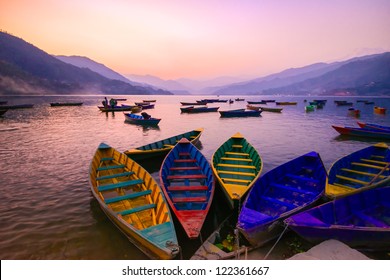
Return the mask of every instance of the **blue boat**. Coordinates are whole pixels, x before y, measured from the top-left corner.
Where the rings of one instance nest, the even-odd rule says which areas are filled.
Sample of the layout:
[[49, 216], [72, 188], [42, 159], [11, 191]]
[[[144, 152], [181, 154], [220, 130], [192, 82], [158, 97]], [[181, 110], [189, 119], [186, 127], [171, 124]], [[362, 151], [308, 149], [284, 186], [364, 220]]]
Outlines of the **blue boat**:
[[125, 119], [125, 121], [132, 124], [143, 125], [155, 126], [158, 125], [161, 120], [160, 118], [152, 118], [152, 117], [145, 119], [143, 116], [130, 113], [124, 113]]
[[189, 107], [180, 108], [181, 112], [184, 113], [195, 113], [212, 112], [217, 112], [219, 108], [220, 107], [208, 107], [204, 106], [200, 107], [189, 106]]
[[258, 179], [253, 186], [244, 202], [238, 218], [238, 227], [240, 231], [253, 247], [261, 246], [273, 239], [279, 236], [285, 227], [283, 223], [284, 219], [294, 214], [304, 210], [314, 205], [320, 199], [324, 192], [325, 188], [327, 173], [319, 154], [313, 151], [281, 165], [270, 171]]
[[367, 190], [332, 201], [294, 215], [285, 220], [287, 226], [299, 235], [310, 242], [315, 244], [330, 239], [335, 239], [344, 243], [353, 248], [364, 250], [389, 250], [390, 246], [390, 186]]
[[380, 130], [390, 131], [390, 126], [378, 125], [379, 124], [368, 123], [358, 122], [356, 123], [360, 126], [359, 127], [367, 129], [371, 129]]
[[390, 130], [377, 129], [373, 129], [369, 128], [368, 129], [364, 128], [360, 128], [345, 126], [343, 126], [345, 127], [332, 125], [333, 128], [342, 135], [357, 137], [370, 138], [374, 138], [380, 140], [390, 140]]
[[249, 110], [241, 109], [237, 109], [235, 110], [219, 111], [221, 117], [259, 117], [261, 113], [261, 110]]
[[215, 188], [215, 181], [212, 170], [208, 161], [200, 151], [186, 138], [182, 138], [169, 153], [164, 160], [159, 173], [160, 179], [160, 184], [169, 205], [190, 239], [198, 238], [206, 217], [209, 211], [213, 197]]

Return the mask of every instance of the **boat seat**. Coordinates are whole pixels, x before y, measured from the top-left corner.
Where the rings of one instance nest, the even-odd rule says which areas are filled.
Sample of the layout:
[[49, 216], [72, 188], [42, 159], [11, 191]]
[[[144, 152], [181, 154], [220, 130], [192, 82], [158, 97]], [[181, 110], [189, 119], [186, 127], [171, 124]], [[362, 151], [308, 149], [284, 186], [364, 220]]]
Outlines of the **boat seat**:
[[172, 198], [172, 201], [175, 203], [179, 203], [196, 202], [205, 202], [207, 201], [207, 197], [205, 196], [201, 196], [203, 197], [176, 197]]
[[220, 167], [235, 168], [252, 169], [256, 169], [256, 167], [251, 165], [247, 165], [231, 164], [223, 164], [221, 163], [216, 166]]
[[146, 210], [155, 208], [156, 206], [156, 204], [148, 204], [144, 205], [130, 209], [124, 210], [125, 211], [116, 212], [122, 216], [132, 214]]
[[295, 179], [307, 182], [311, 182], [315, 184], [318, 184], [319, 182], [318, 180], [314, 179], [301, 176], [293, 174], [287, 173], [285, 176], [292, 179]]
[[100, 162], [101, 160], [101, 162], [104, 161], [111, 161], [115, 159], [112, 157], [104, 157], [106, 158], [101, 158]]
[[384, 223], [384, 222], [367, 215], [364, 214], [364, 213], [356, 211], [357, 212], [353, 212], [354, 215], [364, 221], [376, 227], [384, 227], [389, 228], [390, 226], [389, 224]]
[[198, 136], [191, 136], [188, 138], [193, 139], [194, 139]]
[[371, 155], [371, 158], [383, 159], [386, 157], [382, 156], [376, 155]]
[[249, 154], [247, 153], [233, 152], [225, 152], [225, 155], [232, 155], [245, 156], [249, 156]]
[[[377, 173], [372, 173], [360, 171], [354, 170], [353, 169], [341, 168], [341, 170], [346, 172], [353, 173], [361, 175], [374, 177], [377, 176]], [[386, 176], [380, 175], [377, 177], [382, 179], [388, 177]]]
[[102, 176], [96, 178], [97, 181], [102, 180], [111, 179], [121, 177], [133, 175], [134, 173], [133, 171], [129, 171], [129, 172], [118, 173], [110, 175]]
[[220, 174], [236, 175], [241, 176], [249, 176], [254, 177], [257, 175], [254, 173], [240, 172], [230, 171], [218, 170], [217, 173]]
[[179, 153], [179, 156], [190, 156], [190, 153], [186, 152], [183, 152]]
[[172, 171], [178, 171], [193, 170], [199, 170], [202, 168], [199, 166], [192, 166], [190, 167], [174, 167], [168, 168]]
[[208, 189], [208, 187], [206, 186], [200, 185], [202, 186], [173, 186], [167, 187], [167, 190], [170, 191], [207, 191]]
[[129, 199], [132, 199], [151, 194], [151, 190], [146, 190], [144, 191], [131, 193], [126, 195], [109, 198], [105, 199], [105, 203], [108, 204], [117, 202]]
[[232, 148], [240, 148], [240, 149], [244, 147], [241, 145], [232, 145]]
[[239, 158], [225, 157], [221, 157], [221, 160], [232, 161], [241, 161], [246, 162], [250, 162], [254, 161], [252, 159], [244, 158]]
[[348, 177], [340, 175], [336, 175], [336, 178], [348, 181], [359, 184], [365, 185], [369, 183], [369, 182], [364, 181], [353, 178]]
[[165, 144], [162, 146], [169, 148], [167, 147], [172, 148], [174, 147], [174, 145], [166, 144]]
[[283, 201], [267, 196], [261, 196], [261, 200], [262, 199], [278, 204], [285, 206], [291, 209], [297, 207], [297, 206], [291, 203], [290, 203]]
[[251, 182], [251, 180], [236, 179], [232, 178], [222, 178], [223, 181], [228, 182], [244, 183], [247, 184]]
[[206, 179], [207, 177], [206, 175], [200, 174], [194, 174], [192, 175], [171, 175], [167, 176], [167, 179], [169, 180], [173, 180], [190, 179]]
[[124, 188], [144, 183], [142, 179], [137, 179], [135, 180], [131, 180], [117, 183], [104, 185], [99, 186], [98, 189], [99, 192], [111, 190], [118, 188]]
[[365, 162], [381, 165], [385, 165], [390, 164], [389, 162], [380, 161], [376, 160], [366, 159], [363, 158], [359, 159], [363, 162]]
[[273, 187], [290, 191], [291, 192], [296, 192], [301, 193], [307, 195], [316, 195], [316, 193], [302, 189], [300, 189], [293, 187], [288, 186], [275, 183], [271, 183], [270, 186]]
[[103, 171], [115, 169], [123, 168], [126, 166], [123, 164], [119, 165], [116, 165], [104, 166], [97, 168], [97, 171]]
[[197, 160], [195, 159], [175, 159], [174, 162], [177, 163], [190, 163], [197, 162]]
[[[367, 164], [357, 162], [353, 162], [350, 164], [354, 165], [364, 167], [372, 168], [381, 170], [384, 169], [384, 167], [383, 166], [379, 166], [375, 165]], [[386, 168], [385, 167], [385, 171], [389, 171], [390, 169], [388, 168]]]

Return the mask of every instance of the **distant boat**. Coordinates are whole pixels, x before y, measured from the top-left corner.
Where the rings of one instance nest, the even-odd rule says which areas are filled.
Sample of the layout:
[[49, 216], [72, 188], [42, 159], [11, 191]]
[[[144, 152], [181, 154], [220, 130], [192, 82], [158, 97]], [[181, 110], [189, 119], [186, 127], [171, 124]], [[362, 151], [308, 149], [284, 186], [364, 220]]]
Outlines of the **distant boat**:
[[119, 106], [113, 106], [115, 107], [109, 106], [106, 107], [102, 106], [98, 106], [99, 110], [101, 110], [103, 112], [107, 112], [124, 111], [130, 111], [135, 107], [137, 107], [134, 105], [123, 105]]
[[83, 102], [57, 102], [53, 103], [51, 103], [49, 104], [53, 107], [64, 106], [79, 106], [83, 105]]
[[249, 110], [241, 109], [237, 109], [235, 110], [219, 111], [221, 117], [225, 118], [228, 117], [259, 117], [261, 113], [261, 111], [257, 110]]
[[143, 102], [150, 103], [156, 102], [156, 100], [154, 99], [150, 100], [143, 100]]
[[164, 193], [170, 207], [185, 231], [187, 236], [191, 239], [198, 238], [211, 205], [214, 194], [215, 186], [215, 182], [212, 170], [208, 161], [202, 153], [189, 141], [183, 137], [172, 149], [168, 154], [162, 163], [159, 175], [161, 187]]
[[8, 110], [9, 109], [0, 109], [0, 116], [3, 116]]
[[217, 112], [219, 108], [220, 107], [197, 107], [192, 106], [188, 107], [180, 108], [181, 112], [184, 113], [195, 113], [212, 112]]
[[278, 166], [265, 174], [255, 182], [243, 204], [238, 219], [238, 227], [240, 231], [253, 247], [261, 246], [280, 235], [284, 229], [283, 220], [288, 217], [312, 206], [319, 201], [324, 193], [326, 181], [327, 173], [319, 154], [313, 151]]
[[332, 125], [333, 128], [342, 135], [357, 137], [371, 138], [375, 138], [378, 140], [390, 140], [390, 131], [386, 130], [371, 129], [363, 128], [352, 127], [344, 126], [338, 126]]
[[339, 106], [352, 106], [353, 104], [353, 102], [341, 101], [335, 101], [336, 105]]
[[200, 141], [200, 137], [204, 129], [203, 128], [199, 128], [187, 132], [172, 136], [168, 138], [156, 141], [157, 142], [150, 143], [136, 148], [130, 149], [124, 152], [127, 156], [135, 160], [143, 160], [158, 157], [166, 156], [169, 151], [173, 148], [180, 139], [185, 138], [195, 145]]
[[275, 100], [262, 100], [262, 102], [270, 103], [274, 103], [277, 101]]
[[201, 102], [203, 101], [198, 101], [194, 102], [180, 102], [182, 106], [187, 106], [202, 105], [207, 105], [207, 102], [205, 101]]
[[235, 101], [245, 101], [245, 98], [235, 98]]
[[114, 100], [119, 101], [125, 101], [128, 99], [124, 98], [113, 98]]
[[384, 143], [379, 143], [351, 153], [339, 159], [331, 165], [330, 169], [329, 169], [325, 195], [332, 199], [351, 194], [367, 189], [388, 185], [390, 182], [389, 164], [390, 166], [390, 151], [388, 146]]
[[280, 113], [283, 109], [284, 108], [270, 107], [262, 107], [261, 105], [260, 109], [265, 112], [273, 112]]
[[386, 114], [386, 111], [387, 109], [383, 107], [375, 106], [374, 109], [374, 113], [379, 114]]
[[221, 145], [214, 153], [211, 160], [214, 174], [217, 179], [230, 206], [232, 208], [238, 207], [238, 202], [241, 201], [256, 180], [260, 176], [263, 166], [263, 162], [258, 152], [240, 133], [236, 133]]
[[340, 241], [353, 248], [363, 250], [377, 250], [382, 251], [390, 248], [390, 186], [368, 190], [331, 201], [294, 215], [285, 220], [286, 226], [311, 243], [316, 244], [329, 239], [335, 239]]
[[390, 126], [386, 126], [370, 123], [357, 122], [358, 125], [362, 128], [371, 129], [386, 130], [390, 131]]
[[297, 102], [276, 102], [276, 105], [297, 105]]
[[308, 112], [315, 111], [316, 106], [314, 105], [308, 105], [306, 106], [305, 107], [305, 111]]
[[125, 119], [125, 121], [132, 124], [143, 125], [148, 125], [150, 126], [155, 125], [153, 126], [158, 125], [161, 120], [161, 118], [152, 118], [145, 119], [143, 116], [130, 113], [124, 113]]
[[172, 259], [176, 257], [180, 251], [173, 221], [170, 212], [169, 207], [159, 186], [153, 177], [141, 166], [125, 155], [119, 152], [106, 144], [101, 143], [96, 151], [89, 168], [89, 180], [91, 192], [99, 204], [100, 207], [107, 216], [119, 230], [125, 234], [127, 238], [145, 254], [153, 259]]
[[348, 110], [348, 114], [351, 116], [358, 117], [360, 116], [360, 110], [358, 109], [353, 108], [349, 108]]
[[363, 102], [367, 105], [371, 105], [375, 103], [376, 102], [370, 101], [365, 101], [367, 102]]
[[266, 102], [264, 101], [247, 101], [248, 104], [266, 104]]

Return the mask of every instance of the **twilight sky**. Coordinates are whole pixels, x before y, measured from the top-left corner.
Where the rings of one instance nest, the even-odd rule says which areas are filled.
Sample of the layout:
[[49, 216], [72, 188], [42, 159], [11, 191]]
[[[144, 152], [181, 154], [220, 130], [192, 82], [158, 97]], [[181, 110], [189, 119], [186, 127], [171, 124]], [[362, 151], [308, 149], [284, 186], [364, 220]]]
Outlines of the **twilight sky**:
[[201, 79], [227, 75], [259, 77], [289, 68], [303, 66], [318, 62], [329, 62], [367, 54], [390, 51], [390, 0], [384, 0], [206, 0], [66, 0], [0, 0], [0, 29], [21, 38], [51, 54], [60, 55], [77, 55], [86, 56], [109, 67], [122, 74], [154, 75], [164, 79], [173, 79], [183, 77]]

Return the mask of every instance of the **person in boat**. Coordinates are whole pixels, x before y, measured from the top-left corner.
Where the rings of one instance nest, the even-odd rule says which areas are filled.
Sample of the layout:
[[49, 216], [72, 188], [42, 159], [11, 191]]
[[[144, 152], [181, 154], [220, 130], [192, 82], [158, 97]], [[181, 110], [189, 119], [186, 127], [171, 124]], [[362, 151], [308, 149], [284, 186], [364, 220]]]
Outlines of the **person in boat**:
[[114, 108], [116, 104], [116, 100], [112, 98], [110, 100], [110, 104], [111, 108]]
[[143, 112], [141, 114], [144, 119], [150, 119], [151, 117], [151, 115], [147, 114], [149, 113]]
[[102, 102], [103, 105], [106, 109], [108, 106], [108, 101], [106, 96]]

